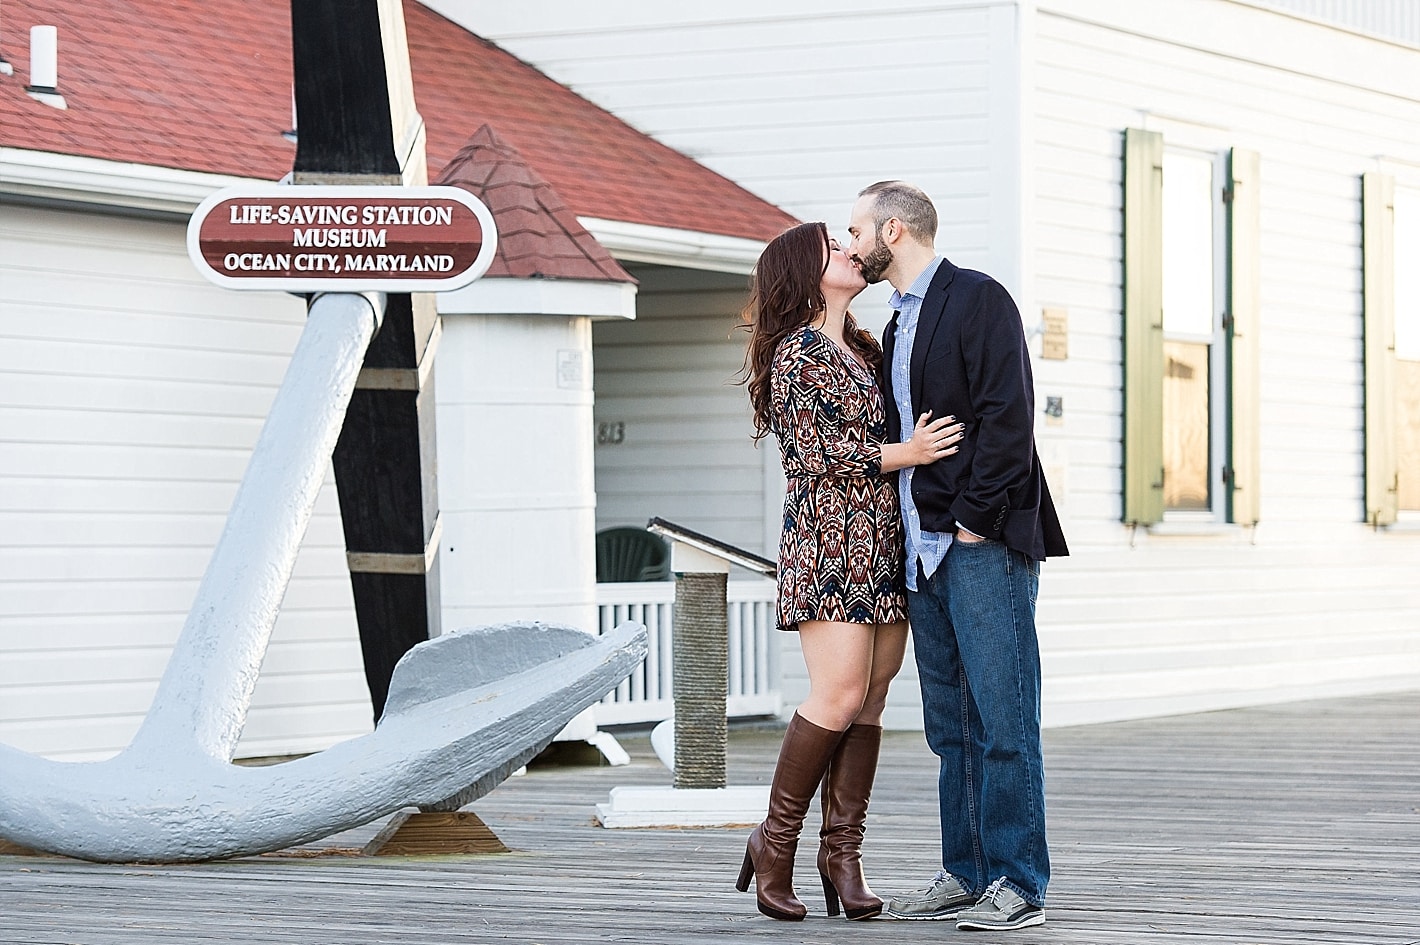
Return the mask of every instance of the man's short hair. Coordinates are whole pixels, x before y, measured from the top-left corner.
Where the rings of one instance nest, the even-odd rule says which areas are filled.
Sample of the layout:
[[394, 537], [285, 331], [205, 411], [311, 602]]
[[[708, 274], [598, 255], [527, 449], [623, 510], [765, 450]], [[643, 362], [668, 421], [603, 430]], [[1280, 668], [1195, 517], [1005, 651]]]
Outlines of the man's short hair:
[[938, 218], [935, 208], [927, 194], [918, 188], [902, 181], [880, 181], [861, 190], [858, 196], [874, 195], [873, 216], [875, 235], [880, 234], [882, 227], [889, 219], [897, 218], [908, 232], [920, 243], [930, 247], [934, 245], [938, 227]]

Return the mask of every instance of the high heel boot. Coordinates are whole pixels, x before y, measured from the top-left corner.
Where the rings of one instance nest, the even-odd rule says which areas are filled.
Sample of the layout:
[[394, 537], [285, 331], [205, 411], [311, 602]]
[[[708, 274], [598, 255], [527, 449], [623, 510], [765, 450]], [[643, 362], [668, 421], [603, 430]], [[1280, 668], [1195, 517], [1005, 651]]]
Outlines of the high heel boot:
[[755, 878], [757, 905], [763, 914], [777, 920], [801, 921], [808, 911], [794, 893], [792, 873], [800, 830], [812, 798], [820, 783], [843, 733], [818, 726], [795, 713], [786, 730], [772, 782], [766, 819], [750, 835], [743, 864], [736, 885], [739, 892], [747, 891], [751, 876]]
[[882, 727], [854, 724], [847, 729], [837, 747], [823, 782], [822, 803], [823, 823], [817, 861], [829, 916], [838, 915], [840, 898], [847, 918], [853, 920], [873, 918], [881, 913], [884, 902], [871, 891], [863, 875], [860, 852], [870, 794], [878, 763], [882, 734]]

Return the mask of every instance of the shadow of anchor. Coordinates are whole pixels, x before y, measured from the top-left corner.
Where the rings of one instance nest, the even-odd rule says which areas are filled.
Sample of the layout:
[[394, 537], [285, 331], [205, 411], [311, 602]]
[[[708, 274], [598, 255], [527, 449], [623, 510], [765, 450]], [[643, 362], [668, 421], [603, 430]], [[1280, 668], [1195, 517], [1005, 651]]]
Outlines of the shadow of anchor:
[[543, 748], [573, 717], [618, 684], [647, 653], [645, 627], [629, 622], [598, 638], [572, 628], [526, 623], [458, 631], [418, 644], [395, 667], [384, 714], [373, 732], [296, 761], [258, 769], [231, 765], [260, 666], [368, 344], [385, 312], [382, 294], [327, 294], [310, 303], [309, 317], [147, 716], [128, 748], [103, 762], [56, 762], [0, 744], [0, 838], [43, 851], [99, 861], [183, 862], [262, 853], [331, 835], [412, 805], [451, 811], [487, 792]]

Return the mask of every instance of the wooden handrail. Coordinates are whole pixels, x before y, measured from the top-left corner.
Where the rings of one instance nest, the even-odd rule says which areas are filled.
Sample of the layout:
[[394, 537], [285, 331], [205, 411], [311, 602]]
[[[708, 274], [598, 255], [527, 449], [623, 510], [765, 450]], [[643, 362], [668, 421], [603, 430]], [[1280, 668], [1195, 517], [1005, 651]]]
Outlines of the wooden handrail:
[[745, 569], [759, 573], [771, 578], [777, 578], [777, 564], [763, 557], [657, 517], [652, 517], [646, 526], [648, 531], [673, 541], [677, 541]]

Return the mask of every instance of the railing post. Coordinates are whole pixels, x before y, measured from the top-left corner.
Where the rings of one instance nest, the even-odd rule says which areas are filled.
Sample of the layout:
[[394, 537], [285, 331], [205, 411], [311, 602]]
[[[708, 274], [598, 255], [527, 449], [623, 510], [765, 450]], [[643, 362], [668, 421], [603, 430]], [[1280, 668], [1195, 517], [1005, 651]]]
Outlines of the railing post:
[[613, 788], [608, 803], [597, 805], [597, 819], [605, 827], [708, 826], [751, 823], [762, 819], [767, 808], [768, 786], [728, 788], [726, 774], [727, 735], [726, 700], [728, 685], [728, 574], [731, 564], [771, 577], [777, 573], [775, 562], [658, 518], [652, 518], [646, 529], [671, 541], [671, 565], [676, 587], [673, 625], [674, 743], [674, 783], [670, 789], [637, 786]]
[[728, 651], [727, 593], [728, 563], [676, 541], [672, 548], [672, 566], [676, 584], [673, 638], [673, 665], [675, 753], [674, 787], [678, 788], [721, 788], [726, 786]]

